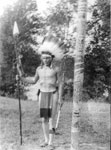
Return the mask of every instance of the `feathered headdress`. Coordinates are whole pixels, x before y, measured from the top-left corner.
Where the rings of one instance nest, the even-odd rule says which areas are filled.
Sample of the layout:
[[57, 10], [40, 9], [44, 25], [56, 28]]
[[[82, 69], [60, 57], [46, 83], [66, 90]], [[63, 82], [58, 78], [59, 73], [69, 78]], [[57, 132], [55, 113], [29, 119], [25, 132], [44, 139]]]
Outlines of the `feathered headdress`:
[[50, 36], [44, 38], [44, 39], [41, 46], [40, 47], [38, 51], [39, 54], [41, 55], [46, 53], [47, 54], [51, 55], [57, 60], [61, 60], [63, 57], [64, 56], [62, 47], [62, 43], [57, 40], [58, 39], [54, 37], [50, 35]]

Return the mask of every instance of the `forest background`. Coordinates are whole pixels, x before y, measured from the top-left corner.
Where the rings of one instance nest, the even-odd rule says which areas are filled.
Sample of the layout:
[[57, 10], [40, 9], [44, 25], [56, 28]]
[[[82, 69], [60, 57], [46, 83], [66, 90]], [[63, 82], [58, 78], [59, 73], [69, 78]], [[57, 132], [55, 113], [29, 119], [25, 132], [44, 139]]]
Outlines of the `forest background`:
[[[0, 96], [17, 97], [16, 84], [16, 61], [14, 44], [13, 29], [14, 21], [17, 21], [20, 33], [18, 37], [17, 45], [17, 49], [22, 56], [22, 63], [24, 71], [26, 76], [34, 76], [36, 68], [40, 65], [40, 57], [37, 52], [40, 45], [41, 38], [45, 36], [48, 33], [55, 35], [58, 39], [62, 41], [64, 45], [64, 52], [66, 55], [64, 62], [65, 62], [61, 69], [61, 73], [65, 73], [64, 93], [66, 93], [66, 99], [72, 97], [73, 85], [73, 81], [74, 59], [72, 56], [75, 48], [76, 36], [77, 6], [77, 0], [62, 0], [57, 3], [53, 8], [50, 2], [48, 12], [46, 15], [41, 15], [38, 9], [37, 4], [35, 0], [18, 0], [11, 8], [10, 6], [5, 9], [4, 14], [0, 18], [1, 33], [0, 38], [0, 50], [2, 53], [1, 77], [0, 86]], [[83, 100], [86, 101], [91, 99], [103, 101], [103, 96], [107, 102], [111, 99], [111, 62], [110, 39], [110, 0], [104, 0], [98, 1], [96, 0], [94, 4], [88, 8], [88, 12], [91, 16], [91, 18], [87, 20], [86, 40], [86, 44], [84, 54], [84, 71]], [[58, 65], [58, 61], [54, 63]], [[26, 96], [22, 98], [27, 99]]]

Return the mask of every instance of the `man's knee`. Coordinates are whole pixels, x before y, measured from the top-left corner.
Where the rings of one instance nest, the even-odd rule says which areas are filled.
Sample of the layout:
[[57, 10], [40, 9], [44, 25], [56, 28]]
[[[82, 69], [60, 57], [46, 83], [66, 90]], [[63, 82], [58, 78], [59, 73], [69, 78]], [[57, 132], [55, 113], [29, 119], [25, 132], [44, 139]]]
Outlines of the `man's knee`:
[[49, 121], [49, 119], [47, 118], [42, 118], [42, 123], [48, 123]]

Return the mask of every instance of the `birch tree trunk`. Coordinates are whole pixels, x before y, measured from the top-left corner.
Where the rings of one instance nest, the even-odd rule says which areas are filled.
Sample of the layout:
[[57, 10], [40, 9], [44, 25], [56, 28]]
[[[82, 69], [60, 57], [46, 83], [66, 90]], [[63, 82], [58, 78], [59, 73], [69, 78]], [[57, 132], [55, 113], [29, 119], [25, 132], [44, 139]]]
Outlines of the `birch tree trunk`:
[[0, 84], [2, 82], [2, 78], [1, 75], [2, 77], [2, 72], [3, 62], [3, 58], [2, 45], [2, 39], [1, 41], [2, 37], [2, 28], [1, 30], [2, 23], [0, 21]]
[[77, 30], [76, 47], [74, 52], [75, 56], [74, 69], [74, 79], [73, 84], [74, 88], [73, 93], [73, 104], [72, 117], [71, 134], [71, 150], [80, 150], [79, 145], [79, 132], [80, 134], [79, 127], [79, 122], [80, 114], [79, 103], [82, 98], [82, 94], [83, 78], [84, 60], [84, 51], [85, 39], [86, 21], [87, 4], [87, 0], [78, 0], [78, 17]]

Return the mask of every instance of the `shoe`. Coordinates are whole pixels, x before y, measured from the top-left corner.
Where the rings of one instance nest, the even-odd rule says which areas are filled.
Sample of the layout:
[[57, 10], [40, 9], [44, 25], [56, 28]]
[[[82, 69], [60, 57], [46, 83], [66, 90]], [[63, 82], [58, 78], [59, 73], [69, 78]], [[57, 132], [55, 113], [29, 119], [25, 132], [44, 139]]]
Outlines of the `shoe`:
[[48, 149], [46, 150], [54, 150], [55, 149], [54, 145], [48, 145]]
[[40, 147], [44, 147], [48, 146], [48, 143], [44, 142], [46, 143], [41, 144]]

